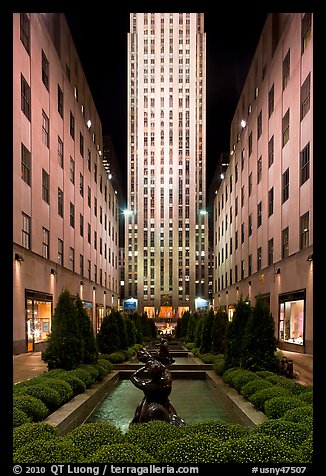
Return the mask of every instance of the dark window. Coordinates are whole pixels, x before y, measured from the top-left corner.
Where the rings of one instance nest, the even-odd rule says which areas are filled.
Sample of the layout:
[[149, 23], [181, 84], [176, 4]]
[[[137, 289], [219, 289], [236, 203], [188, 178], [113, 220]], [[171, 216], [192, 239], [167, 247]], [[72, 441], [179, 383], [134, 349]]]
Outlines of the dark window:
[[63, 192], [58, 186], [58, 212], [59, 216], [63, 217]]
[[27, 52], [30, 53], [30, 20], [26, 13], [20, 13], [20, 38]]
[[285, 57], [284, 57], [282, 66], [283, 90], [284, 90], [288, 83], [290, 76], [290, 49], [289, 49]]
[[73, 229], [74, 227], [74, 213], [75, 209], [74, 208], [74, 204], [70, 202], [70, 225]]
[[290, 116], [290, 110], [288, 109], [282, 120], [282, 148], [288, 142], [289, 138], [289, 134]]
[[31, 120], [31, 92], [30, 87], [22, 74], [21, 75], [21, 109], [22, 111], [29, 120]]
[[82, 254], [80, 254], [80, 275], [83, 276], [84, 274], [84, 258]]
[[306, 212], [305, 214], [300, 217], [300, 250], [309, 246], [309, 212]]
[[274, 160], [274, 134], [269, 141], [268, 144], [268, 167], [269, 167], [273, 164]]
[[31, 217], [22, 212], [22, 246], [27, 249], [31, 249]]
[[300, 153], [300, 186], [304, 183], [309, 179], [310, 175], [310, 143], [308, 143]]
[[273, 213], [274, 194], [274, 189], [273, 187], [269, 190], [268, 195], [268, 216], [271, 216]]
[[310, 72], [309, 74], [304, 82], [301, 87], [300, 98], [300, 103], [301, 107], [300, 112], [300, 119], [302, 120], [309, 110], [310, 108], [310, 79], [311, 77]]
[[261, 226], [262, 222], [262, 202], [259, 202], [257, 206], [257, 228]]
[[304, 52], [308, 44], [311, 37], [311, 22], [312, 14], [310, 13], [305, 13], [305, 14], [302, 19], [301, 26], [301, 54]]
[[80, 194], [83, 198], [84, 195], [84, 178], [81, 172], [80, 175], [80, 182], [79, 186]]
[[262, 249], [260, 246], [257, 250], [257, 271], [260, 271], [262, 267]]
[[248, 235], [251, 236], [252, 234], [252, 214], [250, 214], [248, 218]]
[[282, 230], [282, 259], [283, 259], [289, 256], [289, 227], [286, 227], [286, 228]]
[[31, 152], [27, 149], [23, 143], [21, 143], [21, 176], [24, 181], [30, 186], [31, 184]]
[[70, 180], [74, 185], [75, 181], [75, 162], [73, 158], [71, 156], [70, 159]]
[[269, 92], [268, 101], [268, 111], [269, 117], [271, 116], [274, 110], [274, 84], [273, 84]]
[[73, 139], [74, 139], [75, 135], [75, 121], [73, 113], [70, 110], [70, 134]]
[[58, 162], [61, 168], [63, 168], [64, 163], [63, 160], [64, 157], [63, 142], [59, 136], [58, 137]]
[[83, 216], [84, 215], [80, 214], [80, 236], [84, 237], [83, 236], [84, 228], [84, 223]]
[[289, 197], [289, 167], [282, 175], [282, 203], [284, 203]]
[[61, 117], [63, 118], [63, 114], [64, 100], [63, 92], [58, 84], [58, 111]]
[[260, 182], [262, 178], [262, 156], [260, 156], [257, 162], [257, 184], [260, 183]]
[[80, 133], [80, 153], [83, 158], [84, 156], [84, 138], [81, 132]]
[[45, 86], [48, 91], [49, 89], [49, 62], [43, 50], [42, 51], [42, 81]]
[[49, 230], [43, 227], [42, 230], [42, 256], [47, 259], [49, 259]]
[[58, 239], [58, 264], [63, 265], [63, 241], [60, 239]]
[[70, 247], [69, 254], [69, 267], [71, 271], [74, 271], [74, 248]]
[[43, 168], [42, 170], [42, 199], [47, 203], [49, 203], [49, 175]]
[[42, 111], [42, 140], [45, 145], [49, 148], [49, 119], [43, 109]]
[[252, 152], [252, 132], [250, 132], [248, 140], [248, 150], [249, 158]]
[[262, 133], [262, 112], [261, 110], [257, 118], [257, 138], [259, 139]]
[[252, 172], [251, 172], [248, 178], [248, 195], [251, 196], [252, 190]]

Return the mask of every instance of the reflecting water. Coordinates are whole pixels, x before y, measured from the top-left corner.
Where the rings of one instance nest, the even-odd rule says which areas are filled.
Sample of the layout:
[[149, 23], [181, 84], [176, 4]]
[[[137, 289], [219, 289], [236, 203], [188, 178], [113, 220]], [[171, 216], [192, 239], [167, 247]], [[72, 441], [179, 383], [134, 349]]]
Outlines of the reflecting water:
[[[215, 418], [232, 422], [231, 418], [221, 406], [215, 394], [208, 381], [202, 380], [175, 379], [173, 382], [172, 392], [170, 396], [170, 401], [175, 408], [179, 416], [184, 419], [187, 423], [193, 423]], [[143, 392], [138, 389], [132, 384], [130, 380], [119, 380], [112, 391], [94, 411], [88, 420], [89, 422], [102, 421], [107, 421], [122, 429], [122, 431], [126, 431], [134, 415], [136, 407], [143, 397]]]

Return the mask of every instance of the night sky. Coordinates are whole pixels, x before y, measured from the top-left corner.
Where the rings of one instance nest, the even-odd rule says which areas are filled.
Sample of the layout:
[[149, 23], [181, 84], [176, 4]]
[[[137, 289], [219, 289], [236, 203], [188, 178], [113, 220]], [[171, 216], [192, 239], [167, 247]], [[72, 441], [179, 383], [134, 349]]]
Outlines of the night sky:
[[[220, 12], [214, 8], [201, 8], [199, 9], [205, 13], [204, 22], [206, 34], [207, 77], [207, 193], [220, 153], [229, 150], [230, 125], [267, 15], [263, 10], [252, 8], [248, 11]], [[129, 12], [172, 11], [167, 8], [157, 8], [150, 5], [145, 8], [114, 10], [110, 16], [107, 9], [103, 14], [97, 9], [86, 11], [81, 10], [65, 14], [94, 99], [102, 124], [104, 135], [111, 135], [121, 168], [121, 175], [125, 180], [127, 146], [127, 34], [129, 30]], [[198, 11], [198, 7], [191, 9], [188, 2], [186, 9], [179, 9], [176, 11]], [[134, 2], [139, 8], [140, 2]]]

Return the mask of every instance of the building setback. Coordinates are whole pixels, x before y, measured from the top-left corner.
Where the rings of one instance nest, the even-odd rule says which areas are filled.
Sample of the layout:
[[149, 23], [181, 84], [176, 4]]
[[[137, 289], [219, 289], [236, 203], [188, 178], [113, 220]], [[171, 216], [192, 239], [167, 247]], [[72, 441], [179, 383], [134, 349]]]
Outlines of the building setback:
[[59, 13], [13, 13], [13, 351], [17, 353], [41, 349], [51, 329], [51, 319], [60, 292], [67, 288], [74, 297], [80, 295], [89, 314], [96, 333], [107, 308], [118, 306], [119, 286], [118, 263], [119, 242], [118, 209], [118, 198], [111, 184], [102, 161], [102, 126], [64, 15]]
[[149, 316], [169, 317], [180, 316], [186, 309], [195, 310], [195, 297], [208, 298], [207, 258], [208, 250], [206, 201], [206, 40], [204, 29], [204, 15], [199, 13], [131, 13], [128, 37], [128, 146], [127, 209], [125, 231], [125, 296], [138, 299], [138, 310], [147, 312]]
[[253, 303], [259, 292], [268, 301], [275, 323], [275, 329], [280, 348], [309, 353], [313, 351], [313, 160], [313, 15], [309, 13], [274, 13], [268, 15], [231, 125], [229, 166], [215, 197], [214, 208], [214, 247], [215, 253], [214, 306], [227, 308], [231, 319], [235, 303], [240, 297], [249, 298]]

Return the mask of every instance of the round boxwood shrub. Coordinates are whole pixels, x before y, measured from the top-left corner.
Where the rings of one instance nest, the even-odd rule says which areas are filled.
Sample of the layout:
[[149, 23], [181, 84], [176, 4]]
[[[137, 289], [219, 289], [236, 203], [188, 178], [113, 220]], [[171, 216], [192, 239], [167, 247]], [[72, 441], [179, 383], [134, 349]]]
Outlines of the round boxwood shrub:
[[213, 364], [216, 358], [216, 355], [211, 353], [203, 353], [205, 354], [200, 354], [200, 359], [206, 364]]
[[216, 358], [214, 364], [214, 370], [217, 375], [221, 376], [224, 374], [225, 370], [225, 362], [224, 358]]
[[122, 442], [123, 438], [123, 434], [121, 430], [109, 423], [103, 422], [98, 422], [94, 423], [86, 423], [77, 427], [65, 436], [65, 439], [72, 443], [77, 449], [79, 454], [84, 457], [96, 452], [101, 446], [108, 444], [112, 445], [113, 444]]
[[231, 380], [231, 384], [239, 391], [240, 391], [243, 385], [250, 381], [259, 379], [260, 377], [255, 374], [256, 373], [249, 370], [242, 370], [234, 374], [230, 374], [232, 375]]
[[37, 422], [33, 423], [26, 423], [13, 430], [13, 449], [14, 451], [23, 446], [34, 440], [39, 439], [50, 439], [54, 438], [58, 436], [58, 432], [57, 428], [45, 422]]
[[139, 447], [135, 445], [128, 443], [117, 443], [112, 445], [108, 444], [104, 445], [91, 455], [84, 459], [83, 462], [90, 463], [154, 463], [158, 461], [152, 456], [148, 454]]
[[263, 378], [266, 378], [270, 376], [274, 376], [277, 375], [273, 372], [266, 370], [259, 370], [255, 372], [257, 375]]
[[117, 351], [110, 354], [108, 360], [112, 363], [120, 363], [124, 361], [125, 360], [125, 356], [122, 352], [118, 351]]
[[13, 407], [22, 410], [30, 417], [32, 421], [37, 422], [42, 420], [48, 416], [49, 411], [45, 404], [41, 400], [30, 395], [13, 395]]
[[61, 400], [60, 393], [59, 395], [58, 391], [52, 388], [44, 382], [26, 386], [19, 391], [19, 393], [24, 394], [28, 394], [33, 396], [41, 400], [46, 405], [50, 412], [52, 412], [60, 406]]
[[298, 452], [298, 463], [313, 463], [313, 435], [310, 435], [302, 444], [298, 449], [297, 454]]
[[271, 383], [262, 378], [256, 378], [258, 379], [251, 380], [241, 387], [240, 393], [247, 399], [253, 394], [259, 390], [264, 389], [262, 388], [272, 387]]
[[103, 358], [98, 359], [98, 360], [97, 364], [103, 367], [106, 371], [106, 373], [108, 373], [112, 370], [113, 366], [114, 365], [110, 362], [111, 361]]
[[13, 409], [13, 428], [19, 427], [24, 424], [26, 424], [32, 421], [30, 417], [21, 409], [18, 408], [14, 406]]
[[225, 443], [228, 462], [239, 463], [289, 463], [293, 462], [294, 454], [293, 448], [280, 441], [275, 437], [252, 433], [250, 436], [236, 440], [229, 440], [229, 442]]
[[286, 411], [297, 406], [302, 406], [302, 401], [298, 397], [292, 396], [277, 396], [270, 399], [264, 403], [264, 412], [268, 417], [273, 419], [282, 417]]
[[98, 374], [97, 381], [102, 381], [104, 377], [105, 377], [107, 373], [104, 367], [99, 364], [95, 363], [97, 364], [90, 364], [97, 370]]
[[212, 437], [222, 441], [226, 441], [230, 439], [235, 439], [243, 437], [248, 434], [248, 429], [238, 424], [226, 422], [217, 419], [215, 420], [208, 420], [201, 422], [190, 424], [184, 428], [183, 432], [187, 435], [204, 435]]
[[90, 373], [84, 368], [79, 368], [69, 371], [69, 374], [72, 375], [76, 376], [82, 380], [85, 384], [87, 389], [92, 383], [92, 377]]
[[84, 364], [79, 367], [88, 371], [92, 378], [92, 383], [94, 383], [97, 379], [98, 381], [99, 373], [99, 372], [96, 367], [90, 364]]
[[73, 396], [73, 390], [69, 383], [62, 379], [57, 377], [44, 377], [40, 379], [40, 383], [44, 383], [58, 392], [60, 397], [60, 405], [62, 405], [69, 401]]
[[190, 435], [179, 439], [171, 441], [160, 448], [156, 456], [157, 461], [161, 463], [223, 463], [228, 462], [227, 456], [225, 450], [226, 443], [221, 441], [216, 438], [211, 438], [210, 436], [200, 435]]
[[292, 408], [288, 410], [283, 414], [282, 419], [289, 421], [296, 422], [296, 423], [305, 422], [311, 424], [312, 424], [313, 420], [313, 408], [311, 405], [307, 405], [303, 403], [303, 404], [294, 408]]
[[235, 375], [237, 375], [238, 372], [242, 372], [242, 369], [239, 367], [233, 367], [224, 372], [223, 376], [223, 380], [225, 383], [233, 385], [233, 379]]
[[289, 421], [287, 421], [281, 418], [276, 420], [268, 420], [256, 426], [252, 431], [253, 433], [262, 434], [269, 436], [274, 436], [279, 440], [292, 447], [296, 448], [302, 444], [305, 439], [309, 436], [310, 430], [308, 426], [301, 423], [296, 423]]
[[271, 383], [282, 387], [287, 389], [294, 395], [299, 395], [303, 392], [304, 392], [306, 387], [283, 376], [275, 374], [276, 375], [268, 376], [267, 375], [266, 380], [271, 382]]
[[300, 394], [299, 397], [302, 401], [308, 404], [313, 404], [313, 391], [311, 390], [307, 390], [309, 391], [305, 391]]
[[79, 456], [75, 448], [72, 443], [66, 441], [60, 437], [55, 437], [49, 440], [41, 439], [37, 439], [16, 450], [13, 455], [13, 462], [16, 463], [74, 463], [79, 461]]
[[264, 411], [264, 405], [265, 401], [267, 401], [272, 398], [282, 396], [287, 396], [288, 392], [283, 388], [273, 385], [270, 387], [264, 388], [256, 392], [249, 397], [249, 401], [260, 411]]
[[83, 380], [82, 380], [68, 371], [61, 375], [60, 378], [65, 381], [72, 387], [73, 393], [74, 396], [78, 394], [83, 393], [86, 389], [86, 385]]
[[184, 343], [184, 347], [187, 349], [192, 350], [196, 345], [197, 344], [193, 342], [189, 342], [185, 344]]
[[124, 441], [138, 446], [147, 453], [154, 455], [161, 446], [171, 441], [184, 436], [183, 429], [180, 428], [162, 420], [152, 420], [148, 422], [139, 424], [133, 424], [129, 426], [125, 434]]

